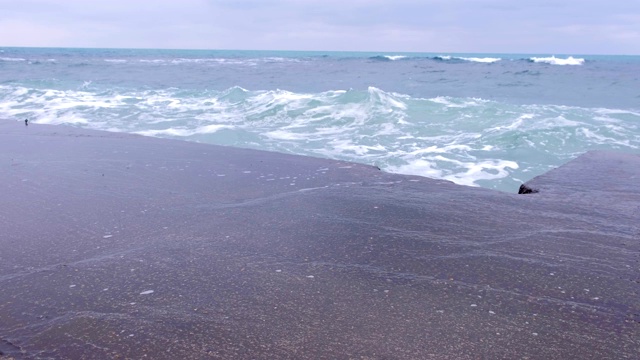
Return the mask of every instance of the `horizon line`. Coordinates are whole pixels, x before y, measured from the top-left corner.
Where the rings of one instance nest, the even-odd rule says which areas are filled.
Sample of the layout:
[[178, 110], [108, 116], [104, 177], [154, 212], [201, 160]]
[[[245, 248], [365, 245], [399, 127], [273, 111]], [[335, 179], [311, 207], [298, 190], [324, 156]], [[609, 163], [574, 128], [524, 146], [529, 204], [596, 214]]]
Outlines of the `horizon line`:
[[475, 52], [453, 51], [406, 51], [400, 50], [396, 51], [392, 50], [303, 50], [281, 49], [222, 49], [200, 48], [164, 48], [142, 47], [94, 47], [72, 46], [4, 46], [0, 45], [0, 49], [14, 48], [17, 49], [80, 49], [103, 50], [149, 50], [172, 51], [209, 51], [264, 52], [297, 52], [320, 53], [367, 53], [390, 54], [482, 54], [505, 55], [538, 55], [561, 56], [640, 56], [640, 54], [589, 53], [546, 52], [529, 52], [525, 53], [515, 52], [493, 52], [489, 51]]

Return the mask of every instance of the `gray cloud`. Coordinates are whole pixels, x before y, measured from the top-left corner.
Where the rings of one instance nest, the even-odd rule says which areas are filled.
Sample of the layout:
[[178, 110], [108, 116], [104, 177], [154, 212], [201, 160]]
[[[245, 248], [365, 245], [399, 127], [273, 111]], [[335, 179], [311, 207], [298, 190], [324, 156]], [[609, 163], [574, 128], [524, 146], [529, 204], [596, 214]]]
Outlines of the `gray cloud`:
[[640, 6], [637, 1], [615, 0], [605, 2], [598, 0], [535, 0], [524, 2], [509, 0], [214, 0], [113, 0], [105, 1], [53, 0], [0, 1], [0, 46], [51, 46], [240, 49], [343, 50], [441, 52], [513, 52], [542, 53], [615, 53], [640, 54]]

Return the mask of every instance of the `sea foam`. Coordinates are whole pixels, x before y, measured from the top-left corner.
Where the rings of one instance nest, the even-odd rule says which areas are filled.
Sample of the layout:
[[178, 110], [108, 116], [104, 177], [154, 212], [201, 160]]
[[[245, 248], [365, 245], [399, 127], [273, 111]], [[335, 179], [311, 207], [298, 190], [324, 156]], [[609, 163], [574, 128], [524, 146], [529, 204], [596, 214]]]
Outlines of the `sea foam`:
[[[465, 185], [517, 188], [515, 179], [527, 178], [526, 173], [544, 171], [538, 167], [541, 158], [553, 156], [543, 162], [560, 164], [586, 148], [600, 145], [623, 149], [639, 149], [640, 141], [637, 136], [640, 113], [625, 110], [544, 105], [516, 105], [475, 98], [457, 98], [451, 97], [419, 98], [371, 87], [364, 91], [350, 90], [337, 90], [315, 93], [299, 93], [282, 90], [253, 91], [235, 87], [222, 91], [208, 91], [196, 96], [190, 92], [186, 97], [180, 89], [104, 91], [95, 90], [92, 83], [87, 83], [79, 90], [36, 89], [17, 86], [0, 85], [0, 116], [8, 118], [30, 118], [35, 123], [68, 124], [90, 128], [253, 148], [346, 160], [376, 165], [387, 171], [441, 178]], [[529, 158], [517, 154], [527, 153]]]
[[0, 61], [13, 62], [19, 62], [26, 61], [26, 59], [22, 58], [3, 57], [0, 57]]
[[489, 63], [493, 63], [502, 60], [501, 58], [483, 57], [485, 58], [473, 57], [462, 57], [458, 58], [460, 59], [472, 62]]
[[529, 60], [535, 63], [545, 63], [553, 65], [582, 65], [585, 63], [585, 59], [581, 58], [574, 58], [570, 56], [565, 59], [560, 58], [556, 58], [554, 55], [550, 57], [531, 57]]
[[462, 57], [446, 55], [435, 56], [433, 59], [443, 61], [450, 61], [467, 62], [490, 63], [498, 62], [502, 60], [502, 58], [490, 57]]

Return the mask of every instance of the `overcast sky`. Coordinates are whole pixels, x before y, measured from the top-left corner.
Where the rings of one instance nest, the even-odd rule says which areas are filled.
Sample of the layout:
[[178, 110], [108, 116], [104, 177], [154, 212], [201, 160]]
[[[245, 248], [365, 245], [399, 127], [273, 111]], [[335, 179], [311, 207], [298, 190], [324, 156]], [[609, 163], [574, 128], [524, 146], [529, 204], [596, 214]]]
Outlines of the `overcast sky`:
[[640, 54], [640, 0], [290, 0], [0, 0], [0, 46], [217, 49], [373, 51], [527, 53], [572, 54]]

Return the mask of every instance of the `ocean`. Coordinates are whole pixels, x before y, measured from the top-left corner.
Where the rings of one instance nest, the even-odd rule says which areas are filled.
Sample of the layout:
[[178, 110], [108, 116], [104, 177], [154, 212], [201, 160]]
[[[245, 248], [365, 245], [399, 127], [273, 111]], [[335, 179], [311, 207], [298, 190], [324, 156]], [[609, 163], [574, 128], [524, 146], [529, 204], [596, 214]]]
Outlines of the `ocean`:
[[377, 166], [384, 171], [450, 180], [459, 184], [516, 192], [519, 185], [592, 149], [640, 153], [640, 56], [594, 56], [574, 54], [490, 54], [178, 50], [30, 48], [0, 48], [0, 118], [44, 124], [62, 124], [86, 128], [351, 161]]

